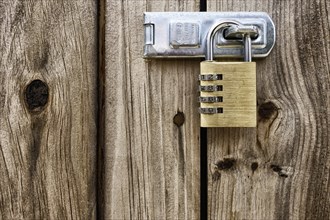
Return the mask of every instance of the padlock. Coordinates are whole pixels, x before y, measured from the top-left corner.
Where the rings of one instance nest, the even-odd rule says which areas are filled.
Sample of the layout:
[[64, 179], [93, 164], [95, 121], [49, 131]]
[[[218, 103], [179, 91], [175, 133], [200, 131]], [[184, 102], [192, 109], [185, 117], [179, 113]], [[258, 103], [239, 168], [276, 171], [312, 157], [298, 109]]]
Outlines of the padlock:
[[213, 53], [214, 37], [216, 32], [221, 29], [227, 28], [227, 30], [234, 25], [243, 26], [236, 21], [224, 21], [211, 28], [207, 36], [207, 42], [206, 60], [200, 63], [200, 67], [201, 73], [199, 77], [200, 83], [199, 89], [200, 91], [200, 98], [199, 96], [201, 119], [201, 127], [256, 127], [257, 116], [256, 103], [256, 66], [255, 62], [251, 62], [251, 39], [248, 32], [243, 37], [244, 50], [245, 62], [219, 62], [213, 61]]

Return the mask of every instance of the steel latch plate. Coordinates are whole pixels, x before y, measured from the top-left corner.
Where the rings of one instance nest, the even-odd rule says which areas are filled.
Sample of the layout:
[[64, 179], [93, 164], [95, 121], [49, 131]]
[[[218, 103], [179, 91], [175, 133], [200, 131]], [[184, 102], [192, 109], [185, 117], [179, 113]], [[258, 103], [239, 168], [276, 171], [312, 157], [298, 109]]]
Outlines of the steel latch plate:
[[[251, 25], [256, 26], [259, 30], [259, 35], [254, 39], [252, 39], [252, 53], [253, 57], [265, 57], [269, 54], [275, 43], [275, 26], [268, 14], [263, 12], [144, 12], [144, 28], [145, 32], [144, 51], [144, 57], [149, 58], [204, 57], [206, 48], [206, 36], [211, 26], [224, 20], [231, 20], [236, 21], [244, 25]], [[243, 57], [243, 45], [238, 39], [225, 39], [223, 31], [222, 29], [215, 37], [214, 57]]]

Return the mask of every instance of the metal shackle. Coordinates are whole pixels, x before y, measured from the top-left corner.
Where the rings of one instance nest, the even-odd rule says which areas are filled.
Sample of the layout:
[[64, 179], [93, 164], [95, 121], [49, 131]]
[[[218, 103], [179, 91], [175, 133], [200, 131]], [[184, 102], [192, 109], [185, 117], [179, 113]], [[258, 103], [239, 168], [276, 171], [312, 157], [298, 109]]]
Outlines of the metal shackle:
[[244, 34], [243, 36], [244, 52], [244, 61], [247, 62], [251, 62], [252, 60], [252, 49], [251, 36], [248, 34]]
[[206, 51], [205, 60], [208, 61], [212, 61], [213, 59], [213, 55], [214, 37], [218, 30], [222, 29], [223, 28], [227, 28], [231, 26], [232, 25], [241, 25], [239, 22], [231, 20], [224, 20], [219, 23], [217, 23], [210, 28], [207, 35], [206, 40]]

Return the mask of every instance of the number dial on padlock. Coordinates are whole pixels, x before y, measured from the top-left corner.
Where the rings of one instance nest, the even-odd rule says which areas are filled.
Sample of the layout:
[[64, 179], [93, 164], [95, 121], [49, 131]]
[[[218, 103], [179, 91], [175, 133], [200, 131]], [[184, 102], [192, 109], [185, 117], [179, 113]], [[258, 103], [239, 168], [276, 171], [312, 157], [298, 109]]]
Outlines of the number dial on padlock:
[[256, 127], [256, 66], [255, 62], [225, 62], [206, 61], [201, 62], [200, 91], [201, 91], [199, 99], [201, 103], [200, 114], [201, 112], [201, 127]]

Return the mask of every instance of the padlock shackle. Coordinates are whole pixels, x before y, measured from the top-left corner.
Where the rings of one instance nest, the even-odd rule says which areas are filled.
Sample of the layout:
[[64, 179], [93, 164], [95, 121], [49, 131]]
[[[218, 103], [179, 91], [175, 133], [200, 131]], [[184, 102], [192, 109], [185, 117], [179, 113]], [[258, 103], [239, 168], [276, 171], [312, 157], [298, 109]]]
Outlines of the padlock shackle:
[[214, 37], [218, 30], [228, 27], [232, 25], [241, 25], [239, 22], [231, 20], [222, 20], [211, 27], [208, 32], [206, 39], [206, 49], [205, 60], [208, 61], [212, 61], [213, 59], [213, 57]]
[[252, 61], [252, 57], [251, 40], [251, 36], [249, 34], [245, 34], [243, 37], [244, 49], [244, 61], [246, 62], [250, 62]]

